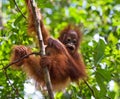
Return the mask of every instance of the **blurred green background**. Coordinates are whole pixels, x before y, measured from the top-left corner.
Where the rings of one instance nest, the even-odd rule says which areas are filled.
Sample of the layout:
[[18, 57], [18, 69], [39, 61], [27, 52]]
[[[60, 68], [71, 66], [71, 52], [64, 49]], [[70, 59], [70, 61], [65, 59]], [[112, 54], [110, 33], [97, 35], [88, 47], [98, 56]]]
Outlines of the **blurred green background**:
[[[120, 0], [36, 0], [38, 7], [40, 8], [44, 18], [44, 22], [52, 35], [56, 38], [59, 36], [59, 31], [63, 29], [67, 24], [74, 24], [80, 27], [83, 34], [83, 39], [79, 50], [82, 54], [84, 58], [84, 63], [85, 61], [88, 77], [86, 82], [82, 81], [77, 85], [73, 83], [64, 91], [55, 93], [55, 99], [120, 99]], [[27, 32], [27, 21], [26, 16], [27, 18], [26, 8], [24, 0], [2, 0], [0, 3], [0, 99], [42, 99], [44, 97], [47, 99], [48, 97], [46, 96], [41, 97], [40, 93], [34, 89], [33, 84], [31, 80], [26, 80], [26, 76], [25, 73], [19, 70], [14, 70], [9, 67], [7, 70], [1, 69], [9, 63], [12, 46], [17, 44], [21, 44], [29, 46], [35, 50], [36, 45], [32, 37], [29, 37], [26, 32]]]

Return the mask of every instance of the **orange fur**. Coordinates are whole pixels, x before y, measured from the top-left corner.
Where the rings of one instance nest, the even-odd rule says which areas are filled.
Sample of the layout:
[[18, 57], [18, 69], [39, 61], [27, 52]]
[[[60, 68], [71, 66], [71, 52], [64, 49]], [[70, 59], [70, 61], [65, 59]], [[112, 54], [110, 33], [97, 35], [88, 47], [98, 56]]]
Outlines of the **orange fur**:
[[[53, 90], [58, 90], [60, 89], [59, 85], [62, 88], [64, 88], [70, 80], [76, 81], [80, 78], [81, 72], [77, 65], [73, 60], [62, 43], [58, 41], [51, 38], [49, 38], [48, 41], [48, 45], [45, 51], [50, 53], [48, 55], [43, 57], [32, 55], [27, 58], [26, 57], [23, 61], [22, 59], [22, 64], [15, 64], [16, 68], [17, 66], [23, 69], [27, 74], [29, 76], [35, 80], [39, 85], [40, 86], [45, 87], [45, 82], [44, 78], [43, 67], [47, 66], [49, 70], [51, 80], [53, 88]], [[28, 48], [22, 45], [18, 46], [15, 46], [13, 51], [14, 55], [18, 54], [19, 56], [22, 52], [23, 57], [25, 54], [26, 56], [29, 52]], [[13, 61], [22, 57], [22, 56], [16, 57], [15, 55], [14, 58], [11, 60]], [[58, 89], [57, 87], [58, 86]]]
[[[49, 71], [52, 84], [54, 90], [59, 90], [66, 87], [70, 82], [70, 81], [74, 81], [76, 82], [80, 80], [78, 79], [81, 79], [86, 76], [85, 70], [85, 66], [83, 61], [82, 61], [81, 57], [78, 52], [78, 50], [80, 42], [82, 35], [78, 28], [76, 27], [70, 26], [70, 25], [61, 31], [60, 36], [57, 41], [49, 37], [49, 34], [44, 25], [41, 16], [41, 14], [37, 11], [39, 14], [41, 21], [40, 20], [41, 26], [39, 27], [41, 27], [43, 38], [46, 45], [47, 43], [46, 52], [46, 56], [40, 57], [41, 56], [32, 55], [17, 63], [14, 66], [18, 68], [22, 68], [22, 70], [26, 72], [29, 77], [33, 78], [36, 82], [38, 86], [42, 86], [43, 88], [45, 87], [45, 83], [43, 69], [46, 65], [47, 66]], [[29, 48], [28, 48], [22, 45], [18, 46], [15, 46], [13, 49], [12, 58], [11, 56], [11, 61], [14, 61], [32, 52], [31, 51]], [[28, 10], [29, 16], [28, 28], [28, 32], [30, 33], [34, 32], [35, 34], [35, 28], [32, 11], [31, 12], [30, 0], [25, 0]], [[73, 52], [68, 50], [66, 46], [65, 39], [66, 41], [67, 37], [71, 37], [70, 32], [71, 30], [74, 31], [73, 36], [77, 35], [75, 39], [77, 40], [75, 45], [75, 48]], [[38, 10], [37, 7], [36, 10]]]
[[[25, 0], [26, 6], [27, 6], [28, 18], [28, 34], [32, 35], [30, 36], [35, 36], [36, 37], [35, 23], [33, 15], [32, 10], [30, 3], [30, 0]], [[49, 33], [47, 29], [46, 28], [43, 23], [42, 16], [38, 8], [36, 6], [36, 11], [38, 16], [39, 16], [40, 21], [40, 25], [42, 33], [43, 39], [45, 44], [47, 45], [47, 40], [49, 37]]]

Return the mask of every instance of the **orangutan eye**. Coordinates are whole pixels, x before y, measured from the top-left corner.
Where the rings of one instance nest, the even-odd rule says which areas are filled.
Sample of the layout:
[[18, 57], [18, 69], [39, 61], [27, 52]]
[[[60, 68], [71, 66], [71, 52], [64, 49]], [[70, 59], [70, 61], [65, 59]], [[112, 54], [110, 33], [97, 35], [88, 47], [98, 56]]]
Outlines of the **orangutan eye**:
[[74, 38], [73, 43], [76, 44], [77, 40], [75, 39]]
[[70, 36], [69, 38], [68, 36], [67, 41], [70, 42], [71, 40]]

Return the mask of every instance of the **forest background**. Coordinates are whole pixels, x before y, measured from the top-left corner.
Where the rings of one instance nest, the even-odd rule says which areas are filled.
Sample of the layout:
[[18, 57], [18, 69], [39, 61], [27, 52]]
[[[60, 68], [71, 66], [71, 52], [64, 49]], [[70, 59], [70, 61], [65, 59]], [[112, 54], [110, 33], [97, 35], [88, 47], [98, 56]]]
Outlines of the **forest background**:
[[[72, 83], [64, 92], [60, 92], [56, 93], [55, 98], [58, 99], [120, 99], [120, 0], [36, 0], [38, 7], [40, 8], [44, 18], [44, 22], [49, 30], [52, 36], [56, 38], [59, 36], [59, 32], [68, 24], [74, 24], [80, 27], [83, 34], [83, 40], [82, 40], [79, 52], [82, 53], [86, 65], [87, 73], [88, 77], [86, 82], [81, 81], [79, 85]], [[38, 99], [43, 96], [38, 92], [40, 91], [36, 91], [33, 84], [31, 80], [26, 79], [26, 74], [19, 70], [14, 70], [10, 67], [4, 70], [2, 68], [9, 64], [12, 46], [17, 45], [23, 44], [24, 45], [29, 46], [35, 50], [36, 45], [33, 38], [27, 35], [27, 16], [25, 4], [24, 0], [2, 0], [0, 3], [0, 99], [15, 99], [17, 98], [22, 99], [22, 98], [26, 99], [30, 98], [34, 99]]]

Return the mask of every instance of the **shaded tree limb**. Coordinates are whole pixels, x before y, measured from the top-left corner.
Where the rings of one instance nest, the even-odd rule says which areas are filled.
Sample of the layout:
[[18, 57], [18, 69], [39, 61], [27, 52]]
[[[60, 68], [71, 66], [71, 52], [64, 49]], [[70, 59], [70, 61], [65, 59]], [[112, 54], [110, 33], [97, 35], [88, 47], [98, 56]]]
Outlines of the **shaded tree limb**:
[[34, 54], [39, 55], [39, 53], [38, 52], [35, 52], [28, 54], [12, 62], [6, 66], [1, 69], [4, 70], [5, 70], [12, 65], [19, 62], [20, 61], [24, 60], [23, 59], [28, 57], [29, 56]]
[[[14, 87], [14, 86], [11, 82], [7, 73], [7, 69], [2, 69], [4, 74], [6, 78], [6, 81], [8, 81], [8, 87], [9, 85], [12, 89], [12, 91], [13, 89], [16, 94], [16, 98], [18, 99], [19, 94], [18, 89], [19, 88]], [[2, 63], [3, 67], [5, 66], [3, 65]]]
[[15, 0], [13, 0], [14, 3], [17, 8], [17, 9], [25, 19], [27, 19], [18, 6]]
[[[45, 45], [44, 44], [42, 35], [40, 25], [40, 17], [38, 13], [37, 15], [38, 10], [36, 8], [35, 0], [33, 3], [33, 0], [30, 0], [30, 2], [32, 10], [34, 17], [33, 15], [36, 29], [36, 31], [39, 43], [40, 49], [41, 54], [40, 52], [41, 57], [45, 55]], [[47, 67], [45, 67], [44, 70], [44, 76], [47, 88], [50, 99], [54, 99], [54, 95], [53, 94], [51, 81], [49, 72]]]
[[[7, 70], [5, 69], [3, 69], [3, 71], [5, 75], [6, 79], [8, 82], [10, 86], [11, 86], [15, 93], [16, 93], [17, 97], [19, 96], [19, 93], [18, 88], [15, 88], [10, 81], [9, 76], [8, 78]], [[17, 99], [18, 99], [19, 98], [17, 98]]]
[[94, 97], [95, 97], [95, 95], [94, 91], [85, 79], [84, 81], [86, 85], [87, 85], [91, 92]]

